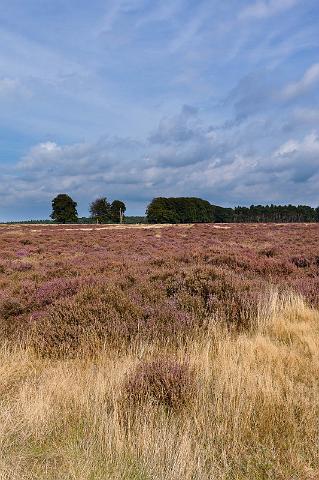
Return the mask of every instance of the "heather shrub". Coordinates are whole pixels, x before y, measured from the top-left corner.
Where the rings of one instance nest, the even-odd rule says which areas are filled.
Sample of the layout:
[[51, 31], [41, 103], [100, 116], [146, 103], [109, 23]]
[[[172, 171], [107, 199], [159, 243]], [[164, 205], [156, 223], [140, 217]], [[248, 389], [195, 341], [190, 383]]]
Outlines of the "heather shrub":
[[307, 258], [303, 257], [299, 256], [301, 257], [292, 257], [292, 259], [291, 260], [294, 265], [299, 268], [305, 268], [310, 266], [310, 262]]
[[41, 305], [47, 305], [52, 303], [59, 298], [70, 297], [76, 293], [80, 281], [76, 278], [57, 278], [48, 281], [42, 284], [37, 290], [34, 296], [35, 302]]
[[22, 317], [24, 312], [25, 307], [18, 299], [9, 297], [5, 298], [5, 297], [0, 300], [0, 337], [1, 341], [6, 340], [11, 340], [15, 341], [18, 339], [20, 343], [23, 339], [26, 331], [25, 324]]
[[139, 364], [134, 371], [129, 374], [123, 386], [123, 395], [125, 400], [134, 406], [139, 406], [147, 402], [151, 402], [157, 405], [164, 406], [167, 410], [179, 411], [189, 404], [195, 392], [195, 379], [194, 372], [187, 362], [179, 362], [173, 358], [163, 358], [165, 357], [150, 361], [144, 361]]
[[28, 256], [30, 253], [30, 251], [26, 249], [21, 249], [17, 251], [16, 252], [16, 256], [22, 258]]
[[295, 291], [299, 293], [306, 299], [308, 304], [316, 308], [319, 308], [319, 277], [309, 278], [296, 279], [292, 285], [294, 287]]
[[26, 245], [30, 245], [32, 244], [31, 240], [30, 240], [26, 238], [27, 239], [21, 239], [20, 242], [21, 244]]
[[0, 307], [0, 315], [3, 319], [7, 320], [11, 317], [13, 317], [19, 315], [23, 312], [23, 308], [21, 304], [18, 300], [14, 299], [9, 299], [9, 298], [2, 301]]
[[215, 289], [207, 300], [207, 309], [209, 313], [213, 315], [214, 319], [225, 324], [230, 327], [239, 330], [250, 328], [252, 321], [256, 318], [257, 314], [259, 296], [258, 292], [254, 291], [251, 285], [247, 286], [244, 282], [240, 286], [225, 282], [221, 279], [216, 285]]
[[270, 258], [276, 257], [274, 256], [278, 255], [278, 249], [275, 248], [277, 247], [272, 246], [260, 250], [259, 254], [267, 257]]
[[[143, 291], [125, 292], [115, 285], [97, 285], [89, 287], [85, 287], [72, 298], [58, 300], [38, 321], [34, 322], [32, 333], [33, 343], [37, 351], [42, 354], [52, 356], [74, 356], [81, 348], [93, 352], [100, 344], [105, 343], [114, 348], [120, 348], [124, 345], [128, 345], [133, 340], [137, 341], [178, 342], [193, 330], [196, 325], [196, 318], [190, 313], [182, 309], [172, 300], [158, 296], [158, 292], [149, 291], [147, 297]], [[157, 302], [151, 302], [156, 296], [157, 292]]]
[[246, 328], [250, 327], [250, 320], [257, 315], [258, 301], [260, 286], [259, 282], [246, 280], [241, 276], [237, 276], [226, 270], [217, 270], [211, 267], [202, 266], [180, 272], [176, 275], [167, 279], [166, 288], [168, 297], [174, 297], [177, 303], [182, 308], [196, 316], [198, 321], [198, 325], [203, 325], [203, 320], [208, 317], [226, 324], [237, 329]]
[[102, 343], [106, 342], [111, 345], [120, 346], [124, 342], [128, 342], [139, 330], [139, 320], [143, 317], [141, 308], [133, 302], [119, 289], [113, 286], [94, 286], [84, 288], [74, 298], [57, 301], [39, 321], [34, 324], [31, 336], [34, 347], [41, 355], [58, 356], [75, 356], [81, 348], [92, 354]]
[[21, 272], [25, 272], [32, 269], [32, 264], [25, 262], [12, 262], [11, 265], [12, 270], [14, 271]]
[[254, 266], [252, 266], [252, 271], [256, 272], [257, 274], [265, 276], [269, 279], [275, 279], [279, 277], [287, 277], [293, 272], [293, 268], [290, 263], [286, 259], [276, 258], [269, 257], [264, 259], [264, 261], [255, 262]]

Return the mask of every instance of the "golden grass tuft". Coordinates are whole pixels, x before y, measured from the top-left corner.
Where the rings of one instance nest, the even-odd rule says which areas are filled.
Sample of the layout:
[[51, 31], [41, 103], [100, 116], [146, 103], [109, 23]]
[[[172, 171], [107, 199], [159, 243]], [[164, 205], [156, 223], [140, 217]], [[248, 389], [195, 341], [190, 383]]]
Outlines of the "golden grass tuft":
[[[174, 347], [134, 344], [124, 353], [101, 349], [98, 356], [65, 360], [39, 358], [28, 348], [3, 346], [0, 351], [0, 479], [21, 480], [101, 480], [109, 479], [144, 480], [148, 479], [165, 480], [231, 480], [235, 479], [274, 480], [313, 480], [319, 478], [318, 432], [319, 404], [319, 312], [307, 307], [300, 297], [289, 295], [284, 297], [272, 292], [269, 298], [260, 306], [258, 318], [252, 332], [232, 333], [214, 323], [207, 338], [189, 340], [184, 346]], [[160, 403], [144, 401], [130, 410], [129, 405], [123, 422], [121, 398], [127, 375], [135, 371], [139, 362], [171, 356], [178, 362], [187, 361], [196, 375], [196, 384], [189, 383], [193, 400], [179, 413], [165, 409]]]

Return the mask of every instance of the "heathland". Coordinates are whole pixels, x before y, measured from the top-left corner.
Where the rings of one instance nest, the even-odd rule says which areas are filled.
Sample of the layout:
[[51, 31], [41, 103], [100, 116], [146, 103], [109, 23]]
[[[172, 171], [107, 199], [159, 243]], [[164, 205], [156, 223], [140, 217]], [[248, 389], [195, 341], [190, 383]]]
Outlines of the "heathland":
[[319, 478], [318, 438], [319, 434], [319, 224], [203, 224], [199, 225], [90, 226], [68, 225], [0, 225], [0, 332], [0, 479], [21, 480], [117, 480], [234, 480], [314, 480]]

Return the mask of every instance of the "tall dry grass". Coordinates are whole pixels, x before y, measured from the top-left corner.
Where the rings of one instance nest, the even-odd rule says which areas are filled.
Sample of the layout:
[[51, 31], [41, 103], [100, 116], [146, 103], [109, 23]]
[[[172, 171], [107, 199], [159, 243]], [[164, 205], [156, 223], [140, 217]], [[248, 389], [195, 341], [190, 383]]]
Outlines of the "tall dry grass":
[[[70, 480], [135, 479], [177, 480], [290, 479], [319, 479], [318, 432], [319, 390], [319, 312], [306, 306], [300, 296], [281, 296], [274, 291], [258, 308], [259, 315], [250, 331], [232, 333], [220, 324], [212, 324], [205, 338], [195, 337], [179, 346], [157, 346], [153, 343], [134, 343], [123, 353], [104, 348], [94, 357], [67, 359], [41, 358], [26, 348], [3, 345], [0, 352], [0, 479], [21, 480]], [[164, 357], [183, 365], [185, 361], [194, 375], [188, 385], [191, 391], [183, 408], [174, 410], [148, 396], [131, 404], [125, 400], [125, 386], [141, 363]]]

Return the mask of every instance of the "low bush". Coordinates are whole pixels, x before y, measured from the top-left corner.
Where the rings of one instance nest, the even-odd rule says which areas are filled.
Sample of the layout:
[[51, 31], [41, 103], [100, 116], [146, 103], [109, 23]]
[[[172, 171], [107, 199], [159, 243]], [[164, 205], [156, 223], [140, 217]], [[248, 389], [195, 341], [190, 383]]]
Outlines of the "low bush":
[[182, 309], [193, 313], [197, 318], [197, 325], [202, 324], [204, 319], [212, 318], [236, 329], [249, 328], [252, 318], [256, 317], [260, 290], [260, 282], [256, 281], [247, 281], [243, 276], [234, 274], [226, 270], [222, 271], [210, 266], [201, 266], [201, 268], [190, 268], [186, 271], [181, 270], [173, 276], [168, 278], [166, 282], [166, 287], [167, 295], [174, 298], [176, 302]]
[[4, 320], [8, 320], [11, 316], [12, 317], [19, 315], [23, 312], [23, 308], [21, 304], [18, 300], [14, 299], [5, 299], [7, 300], [3, 300], [0, 306], [0, 318], [1, 316]]
[[[21, 343], [22, 338], [25, 334], [27, 330], [25, 327], [24, 322], [22, 317], [24, 312], [24, 306], [18, 299], [14, 298], [2, 298], [0, 301], [0, 336], [1, 340], [17, 340]], [[17, 337], [17, 332], [20, 332], [18, 339]]]
[[307, 258], [303, 257], [293, 257], [291, 260], [294, 265], [299, 268], [305, 268], [309, 267], [311, 263]]
[[123, 387], [123, 394], [125, 399], [133, 406], [139, 406], [149, 401], [155, 404], [163, 406], [168, 410], [179, 411], [189, 404], [195, 392], [195, 379], [194, 372], [186, 361], [182, 363], [173, 358], [159, 358], [155, 360], [141, 362], [132, 373], [129, 374]]
[[76, 356], [78, 351], [82, 348], [93, 353], [97, 350], [99, 345], [106, 342], [110, 345], [116, 345], [120, 347], [123, 342], [129, 342], [132, 337], [139, 332], [139, 319], [143, 318], [142, 310], [119, 289], [113, 286], [93, 286], [84, 288], [72, 298], [57, 301], [33, 326], [31, 336], [35, 348], [41, 355], [50, 356]]

